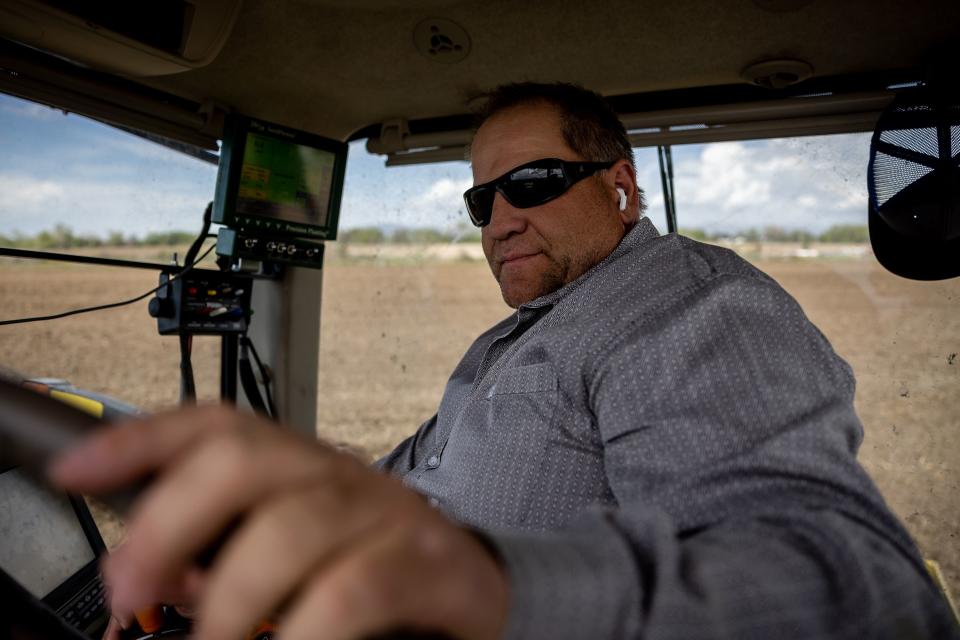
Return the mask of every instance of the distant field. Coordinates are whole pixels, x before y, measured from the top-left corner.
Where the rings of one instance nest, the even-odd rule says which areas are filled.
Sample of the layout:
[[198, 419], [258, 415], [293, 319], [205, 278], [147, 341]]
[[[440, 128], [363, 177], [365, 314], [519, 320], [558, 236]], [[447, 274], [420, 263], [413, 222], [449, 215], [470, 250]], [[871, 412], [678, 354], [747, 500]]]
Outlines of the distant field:
[[[957, 282], [916, 284], [885, 273], [870, 260], [836, 256], [824, 259], [761, 260], [757, 263], [796, 297], [813, 320], [854, 368], [858, 379], [857, 408], [867, 431], [860, 458], [887, 498], [927, 554], [939, 560], [956, 591], [960, 583], [960, 355], [960, 296]], [[351, 443], [372, 456], [382, 455], [434, 412], [448, 373], [475, 335], [508, 313], [484, 262], [455, 246], [450, 262], [438, 262], [431, 255], [333, 255], [325, 272], [321, 339], [318, 435], [331, 440]], [[130, 307], [47, 323], [0, 327], [0, 363], [30, 374], [63, 377], [82, 387], [103, 392], [151, 410], [177, 402], [177, 340], [158, 336], [143, 302]], [[39, 265], [0, 259], [0, 314], [3, 318], [47, 313], [129, 297], [156, 285], [154, 273], [81, 266]], [[217, 394], [217, 340], [197, 339], [195, 349], [195, 369], [201, 396], [212, 400]], [[166, 261], [170, 249], [138, 248], [137, 258]]]

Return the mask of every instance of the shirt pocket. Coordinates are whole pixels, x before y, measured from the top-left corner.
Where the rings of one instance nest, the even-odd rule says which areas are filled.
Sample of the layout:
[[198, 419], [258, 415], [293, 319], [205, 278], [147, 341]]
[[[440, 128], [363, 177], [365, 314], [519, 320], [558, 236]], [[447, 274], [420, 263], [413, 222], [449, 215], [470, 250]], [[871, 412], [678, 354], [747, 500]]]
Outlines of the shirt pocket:
[[559, 402], [559, 383], [557, 373], [551, 363], [540, 363], [503, 370], [485, 396], [487, 431], [498, 445], [500, 452], [495, 458], [496, 473], [509, 481], [500, 497], [499, 525], [525, 527], [540, 519], [537, 514], [531, 514], [530, 510], [543, 503], [541, 472], [554, 431]]

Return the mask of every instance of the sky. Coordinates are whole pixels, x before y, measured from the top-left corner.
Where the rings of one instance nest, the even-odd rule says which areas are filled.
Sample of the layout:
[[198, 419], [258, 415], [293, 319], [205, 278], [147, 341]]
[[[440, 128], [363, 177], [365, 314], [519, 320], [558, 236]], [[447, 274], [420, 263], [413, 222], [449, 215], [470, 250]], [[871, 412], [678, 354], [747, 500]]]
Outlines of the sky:
[[[79, 233], [103, 236], [115, 231], [141, 236], [147, 232], [199, 229], [203, 209], [213, 195], [217, 167], [91, 120], [0, 94], [0, 235], [33, 234], [62, 223]], [[819, 233], [835, 224], [867, 224], [866, 170], [870, 134], [841, 135], [672, 147], [679, 226], [728, 233], [770, 225]], [[469, 228], [461, 197], [464, 190], [473, 184], [468, 163], [458, 162], [386, 168], [383, 157], [367, 153], [362, 141], [350, 144], [340, 223], [341, 229], [369, 226], [431, 227], [454, 232]], [[647, 194], [650, 217], [661, 230], [665, 230], [662, 193], [655, 149], [636, 149], [638, 181]]]

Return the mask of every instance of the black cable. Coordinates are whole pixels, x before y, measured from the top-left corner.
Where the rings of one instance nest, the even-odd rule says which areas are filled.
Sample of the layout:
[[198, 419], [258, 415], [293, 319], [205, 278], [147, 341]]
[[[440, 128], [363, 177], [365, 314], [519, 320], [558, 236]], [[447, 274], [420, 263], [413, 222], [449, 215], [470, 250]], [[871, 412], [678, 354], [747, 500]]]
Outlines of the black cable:
[[244, 392], [250, 405], [257, 412], [272, 417], [263, 400], [250, 362], [248, 345], [250, 341], [240, 338], [240, 351], [237, 364], [241, 382]]
[[202, 228], [198, 236], [188, 250], [184, 258], [184, 264], [192, 264], [204, 240], [208, 237], [211, 224], [213, 202], [211, 201], [206, 207], [203, 214]]
[[271, 390], [271, 375], [269, 371], [262, 362], [252, 341], [244, 335], [249, 345], [250, 349], [261, 375], [263, 382], [266, 399], [268, 408], [272, 417], [277, 417], [277, 415], [272, 396]]
[[266, 398], [267, 407], [271, 416], [276, 419], [277, 415], [270, 389], [271, 383], [271, 377], [269, 371], [262, 362], [252, 341], [245, 335], [241, 339], [241, 344], [248, 346], [260, 373], [263, 381], [264, 390]]
[[179, 334], [180, 354], [181, 358], [180, 363], [181, 380], [180, 403], [184, 406], [196, 404], [196, 391], [191, 359], [192, 345], [192, 335], [183, 333]]
[[139, 296], [128, 300], [91, 307], [76, 309], [52, 315], [31, 317], [6, 320], [0, 320], [0, 326], [41, 321], [53, 320], [84, 313], [109, 309], [131, 304], [144, 299], [181, 277], [190, 271], [214, 249], [216, 245], [211, 245], [197, 260], [186, 265], [183, 269], [163, 283]]
[[[191, 357], [193, 336], [187, 333], [179, 333], [179, 339], [181, 359], [180, 363], [181, 381], [181, 405], [196, 405], [196, 390]], [[203, 243], [208, 237], [211, 223], [213, 202], [210, 201], [204, 211], [201, 231], [188, 250], [184, 258], [184, 264], [189, 266], [175, 276], [180, 277], [199, 261], [196, 257]], [[217, 245], [212, 245], [199, 260], [206, 256]], [[170, 278], [164, 285], [168, 285], [175, 278]]]

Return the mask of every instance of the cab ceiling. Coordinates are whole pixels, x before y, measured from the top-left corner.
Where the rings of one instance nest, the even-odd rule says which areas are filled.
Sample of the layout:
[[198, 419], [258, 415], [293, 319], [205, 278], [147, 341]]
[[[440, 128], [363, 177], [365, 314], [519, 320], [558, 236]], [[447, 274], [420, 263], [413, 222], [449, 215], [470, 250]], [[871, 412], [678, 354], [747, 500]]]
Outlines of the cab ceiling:
[[[955, 0], [677, 0], [672, 2], [555, 0], [551, 1], [377, 0], [244, 0], [234, 28], [220, 53], [208, 66], [171, 75], [128, 79], [199, 105], [209, 100], [245, 114], [340, 139], [392, 119], [420, 120], [469, 113], [471, 98], [500, 83], [526, 80], [575, 82], [612, 97], [682, 89], [746, 85], [740, 74], [748, 65], [770, 59], [799, 59], [813, 68], [812, 88], [819, 78], [919, 69], [932, 48], [951, 39], [960, 20], [960, 3]], [[413, 37], [417, 25], [427, 19], [449, 20], [465, 30], [470, 53], [459, 62], [443, 62], [418, 50]]]
[[[812, 65], [815, 77], [918, 67], [931, 47], [952, 37], [960, 20], [960, 1], [816, 0], [677, 0], [669, 2], [564, 0], [524, 2], [509, 1], [289, 0], [245, 0], [233, 32], [218, 57], [207, 68], [140, 81], [199, 103], [210, 97], [244, 113], [341, 139], [368, 125], [399, 117], [417, 119], [466, 113], [472, 96], [503, 82], [528, 80], [577, 82], [607, 96], [740, 83], [743, 68], [768, 58], [797, 58]], [[470, 54], [458, 63], [440, 63], [419, 52], [414, 44], [414, 28], [426, 18], [445, 18], [461, 26], [470, 37]]]

